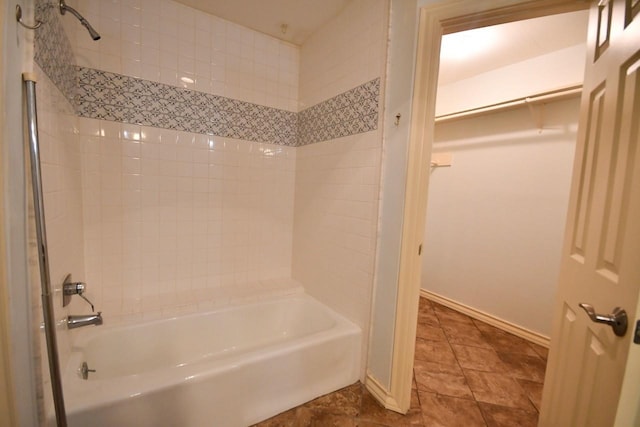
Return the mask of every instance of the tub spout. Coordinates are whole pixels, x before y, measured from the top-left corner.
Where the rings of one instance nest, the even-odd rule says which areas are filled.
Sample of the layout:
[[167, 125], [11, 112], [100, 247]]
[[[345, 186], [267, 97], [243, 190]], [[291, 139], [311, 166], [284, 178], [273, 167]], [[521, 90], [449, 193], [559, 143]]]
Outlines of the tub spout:
[[72, 329], [90, 325], [103, 325], [103, 320], [100, 311], [96, 314], [84, 315], [69, 315], [67, 319], [67, 324], [69, 329]]

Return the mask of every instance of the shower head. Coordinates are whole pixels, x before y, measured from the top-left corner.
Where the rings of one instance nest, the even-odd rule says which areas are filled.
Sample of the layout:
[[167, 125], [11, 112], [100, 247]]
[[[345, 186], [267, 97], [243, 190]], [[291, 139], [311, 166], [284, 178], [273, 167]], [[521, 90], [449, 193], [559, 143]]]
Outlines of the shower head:
[[88, 31], [93, 40], [98, 40], [102, 37], [99, 34], [89, 23], [83, 16], [70, 6], [66, 5], [65, 0], [59, 0], [59, 9], [61, 14], [64, 15], [67, 11], [74, 15], [80, 22]]

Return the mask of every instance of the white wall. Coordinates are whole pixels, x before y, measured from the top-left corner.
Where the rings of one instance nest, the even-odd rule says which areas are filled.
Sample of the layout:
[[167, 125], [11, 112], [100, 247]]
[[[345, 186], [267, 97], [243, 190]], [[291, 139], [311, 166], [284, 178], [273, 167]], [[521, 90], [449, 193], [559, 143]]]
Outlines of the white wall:
[[86, 275], [89, 288], [87, 294], [105, 314], [105, 322], [154, 318], [210, 308], [235, 300], [267, 295], [287, 287], [287, 281], [269, 281], [276, 278], [287, 279], [291, 276], [295, 148], [79, 117], [79, 132], [83, 149], [83, 199], [85, 230]]
[[297, 111], [298, 95], [298, 47], [288, 43], [170, 0], [144, 0], [132, 2], [112, 2], [96, 0], [79, 0], [78, 9], [103, 37], [100, 41], [93, 41], [81, 25], [65, 26], [76, 49], [78, 65], [163, 83], [291, 111]]
[[377, 0], [371, 1], [353, 0], [343, 11], [308, 38], [301, 46], [299, 100], [300, 110], [304, 109], [379, 77], [384, 70], [384, 62], [386, 55], [386, 19], [388, 4], [387, 0]]
[[[22, 122], [22, 87], [21, 72], [32, 70], [32, 32], [19, 26], [15, 19], [15, 3], [4, 2], [0, 5], [3, 9], [2, 32], [2, 112], [4, 125], [0, 141], [2, 153], [3, 195], [3, 204], [6, 238], [7, 269], [6, 275], [0, 279], [0, 286], [6, 287], [9, 312], [5, 314], [9, 319], [10, 331], [10, 354], [5, 356], [10, 359], [18, 426], [37, 426], [38, 405], [36, 391], [38, 379], [35, 374], [33, 357], [37, 357], [37, 350], [33, 345], [36, 322], [33, 315], [30, 297], [33, 291], [26, 285], [30, 283], [28, 271], [27, 205], [25, 157], [23, 127], [14, 125]], [[31, 18], [30, 10], [33, 1], [21, 2], [27, 20]]]
[[[90, 312], [88, 305], [77, 297], [72, 300], [70, 305], [63, 309], [62, 292], [62, 284], [67, 274], [71, 274], [74, 281], [84, 280], [85, 276], [81, 173], [81, 152], [80, 143], [75, 132], [77, 119], [72, 107], [64, 96], [42, 71], [36, 66], [38, 74], [37, 92], [38, 120], [41, 162], [50, 274], [53, 297], [54, 316], [59, 325], [56, 330], [60, 365], [65, 366], [71, 351], [70, 333], [64, 321], [69, 314], [81, 314]], [[42, 356], [42, 383], [47, 411], [52, 411], [51, 402], [51, 385], [46, 354], [46, 345], [43, 334], [38, 333]], [[31, 268], [33, 279], [34, 305], [37, 309], [38, 324], [43, 321], [40, 294], [40, 286], [37, 256], [34, 252]], [[30, 240], [34, 245], [36, 240], [34, 225], [30, 226]]]
[[575, 99], [545, 105], [544, 131], [539, 132], [528, 109], [524, 108], [437, 125], [433, 153], [448, 152], [453, 154], [453, 166], [433, 169], [431, 175], [423, 258], [422, 288], [544, 335], [550, 335], [552, 309], [560, 263], [560, 255], [567, 209], [576, 136], [579, 101]]
[[582, 43], [522, 61], [465, 79], [439, 86], [436, 104], [436, 115], [443, 115], [511, 100], [549, 91], [582, 84], [584, 73], [584, 65], [586, 54], [586, 44]]
[[[402, 224], [404, 209], [404, 194], [406, 179], [407, 145], [411, 112], [411, 93], [414, 75], [413, 59], [415, 55], [416, 0], [391, 1], [389, 45], [386, 76], [386, 88], [385, 107], [382, 117], [384, 124], [384, 136], [382, 156], [381, 187], [381, 195], [378, 224], [374, 294], [372, 313], [371, 339], [367, 369], [375, 379], [388, 388], [390, 383], [396, 310], [397, 282], [402, 234]], [[401, 119], [398, 125], [394, 124], [396, 114], [401, 114]]]
[[[200, 309], [203, 303], [220, 303], [276, 286], [263, 280], [291, 276], [295, 152], [306, 159], [305, 167], [298, 170], [296, 221], [299, 225], [310, 219], [304, 204], [312, 196], [325, 203], [314, 215], [332, 215], [333, 227], [347, 227], [350, 234], [335, 233], [333, 244], [348, 250], [347, 255], [362, 258], [355, 266], [345, 264], [330, 270], [340, 272], [337, 282], [348, 286], [330, 285], [339, 292], [324, 300], [363, 327], [367, 335], [374, 259], [381, 130], [298, 148], [286, 147], [83, 118], [79, 118], [77, 127], [83, 154], [83, 206], [87, 293], [115, 321]], [[63, 24], [71, 39], [79, 65], [289, 110], [311, 106], [384, 75], [388, 1], [354, 1], [300, 48], [168, 0], [109, 4], [95, 0], [80, 0], [78, 8], [103, 36], [98, 43], [90, 40], [82, 26]], [[310, 293], [320, 295], [326, 281], [314, 268], [300, 268], [296, 269]], [[336, 259], [333, 251], [318, 259], [308, 258], [302, 249], [293, 259], [316, 266]], [[339, 217], [337, 203], [348, 209], [358, 203], [361, 223], [352, 228], [354, 217]], [[299, 50], [305, 52], [300, 59], [303, 81], [298, 80]], [[332, 182], [325, 179], [331, 169], [339, 172]], [[309, 236], [308, 229], [301, 227], [300, 236]], [[183, 76], [195, 81], [185, 84]]]
[[[526, 107], [459, 121], [437, 124], [433, 152], [454, 152], [454, 167], [432, 169], [424, 244], [422, 288], [544, 335], [550, 334], [552, 304], [559, 267], [559, 257], [568, 200], [579, 105], [575, 99], [572, 103], [561, 102], [534, 108], [533, 113]], [[438, 87], [436, 115], [452, 113], [581, 84], [583, 79], [586, 43], [581, 43]], [[537, 130], [537, 120], [543, 120], [544, 131]]]
[[[105, 313], [106, 322], [137, 319], [194, 310], [271, 287], [263, 279], [292, 275], [303, 283], [307, 291], [360, 325], [364, 331], [363, 359], [366, 355], [369, 327], [379, 192], [382, 122], [376, 130], [298, 148], [284, 147], [84, 118], [79, 118], [77, 128], [83, 156], [83, 208], [87, 293]], [[352, 1], [339, 15], [306, 42], [300, 55], [300, 83], [298, 79], [298, 48], [167, 0], [112, 4], [91, 0], [79, 1], [79, 9], [104, 37], [98, 43], [90, 41], [83, 27], [64, 24], [71, 37], [80, 65], [294, 111], [314, 105], [376, 78], [384, 79], [388, 1]], [[181, 77], [193, 79], [195, 83], [183, 83]], [[294, 208], [294, 167], [296, 204]]]
[[[237, 299], [249, 299], [288, 291], [297, 285], [287, 280], [291, 275], [295, 148], [270, 144], [78, 117], [78, 129], [83, 159], [82, 179], [87, 295], [105, 314], [105, 323], [158, 317], [210, 308]], [[81, 0], [77, 7], [102, 35], [101, 40], [93, 42], [81, 25], [66, 25], [79, 65], [294, 112], [298, 106], [299, 47], [169, 0], [113, 3], [94, 0]]]
[[[293, 259], [293, 277], [304, 285], [306, 291], [359, 325], [363, 331], [363, 372], [366, 365], [374, 268], [379, 190], [382, 122], [376, 130], [296, 148], [297, 153]], [[388, 5], [386, 0], [354, 0], [332, 21], [316, 33], [302, 46], [300, 82], [301, 107], [322, 101], [378, 77], [384, 78]], [[383, 89], [379, 99], [383, 99]]]

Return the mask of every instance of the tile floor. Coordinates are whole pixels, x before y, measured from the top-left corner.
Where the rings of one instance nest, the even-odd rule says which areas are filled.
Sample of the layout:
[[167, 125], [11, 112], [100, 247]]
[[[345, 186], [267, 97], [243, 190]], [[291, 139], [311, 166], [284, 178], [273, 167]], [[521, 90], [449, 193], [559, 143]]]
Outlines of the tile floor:
[[253, 427], [299, 427], [306, 426], [329, 427], [389, 427], [393, 426], [454, 427], [535, 427], [537, 423], [547, 356], [546, 349], [421, 297], [418, 324], [414, 371], [414, 383], [411, 408], [405, 416], [383, 409], [360, 382], [304, 404], [258, 424]]

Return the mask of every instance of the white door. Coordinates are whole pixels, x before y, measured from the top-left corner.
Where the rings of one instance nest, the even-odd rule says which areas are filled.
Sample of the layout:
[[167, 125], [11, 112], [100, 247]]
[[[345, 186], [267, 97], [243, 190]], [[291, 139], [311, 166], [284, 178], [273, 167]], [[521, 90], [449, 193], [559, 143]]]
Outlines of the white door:
[[[602, 427], [638, 425], [637, 413], [630, 419], [616, 421], [619, 400], [627, 398], [621, 394], [623, 378], [632, 371], [627, 368], [629, 353], [635, 350], [633, 340], [637, 315], [640, 279], [640, 123], [640, 0], [601, 0], [593, 5], [590, 16], [587, 59], [574, 171], [549, 360], [539, 426], [549, 427], [590, 426]], [[579, 307], [580, 303], [592, 304], [598, 314], [610, 314], [615, 307], [626, 309], [629, 316], [629, 326], [624, 337], [616, 336], [611, 326], [591, 321], [585, 310]], [[634, 396], [632, 402], [638, 405], [640, 396]]]

